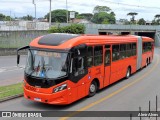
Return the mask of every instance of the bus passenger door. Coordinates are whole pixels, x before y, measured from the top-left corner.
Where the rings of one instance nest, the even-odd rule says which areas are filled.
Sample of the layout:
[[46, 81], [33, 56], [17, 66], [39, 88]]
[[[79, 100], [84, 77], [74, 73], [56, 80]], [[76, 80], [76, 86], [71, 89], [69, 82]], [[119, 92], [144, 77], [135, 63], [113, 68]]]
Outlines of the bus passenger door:
[[77, 46], [74, 52], [73, 56], [72, 69], [71, 74], [72, 72], [72, 77], [70, 78], [75, 84], [75, 86], [77, 90], [77, 99], [79, 99], [85, 96], [86, 96], [87, 92], [86, 94], [86, 81], [88, 77], [87, 78], [88, 71], [86, 63], [86, 55], [87, 47], [85, 46]]
[[111, 53], [110, 49], [106, 49], [104, 55], [105, 53], [104, 58], [104, 87], [108, 85], [109, 85], [110, 81], [109, 83], [110, 79], [111, 69]]

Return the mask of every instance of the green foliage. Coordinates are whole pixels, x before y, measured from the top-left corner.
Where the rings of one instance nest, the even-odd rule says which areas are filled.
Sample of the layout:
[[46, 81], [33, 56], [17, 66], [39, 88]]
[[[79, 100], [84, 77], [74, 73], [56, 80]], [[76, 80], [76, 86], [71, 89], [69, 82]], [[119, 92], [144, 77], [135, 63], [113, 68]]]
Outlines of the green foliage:
[[160, 14], [156, 14], [154, 17], [154, 20], [152, 22], [153, 25], [160, 25]]
[[32, 22], [33, 18], [31, 15], [26, 15], [28, 16], [23, 16], [22, 19], [27, 20], [31, 20]]
[[18, 83], [18, 84], [9, 85], [5, 86], [1, 86], [0, 89], [0, 100], [13, 96], [23, 94], [22, 83]]
[[84, 13], [77, 15], [77, 17], [75, 18], [82, 19], [91, 20], [91, 19], [93, 16], [93, 14], [89, 13]]
[[154, 16], [156, 20], [156, 18], [159, 19], [160, 19], [160, 14], [157, 14]]
[[95, 13], [92, 19], [92, 22], [99, 24], [102, 24], [104, 23], [107, 24], [105, 23], [110, 24], [114, 24], [115, 22], [115, 17], [112, 12], [112, 15], [111, 13], [101, 12], [99, 13]]
[[[67, 11], [68, 13], [68, 19], [69, 17], [70, 12], [75, 12], [75, 17], [81, 17], [77, 15], [79, 14], [79, 13], [75, 11], [68, 11], [64, 9], [57, 9], [52, 11], [51, 12], [51, 22], [64, 23], [66, 23], [67, 19]], [[45, 19], [46, 17], [49, 22], [49, 14], [48, 12], [46, 16], [45, 14]]]
[[66, 33], [79, 34], [84, 34], [85, 30], [85, 26], [82, 24], [71, 24], [73, 25], [62, 27], [56, 27], [54, 26], [49, 29], [49, 33]]
[[9, 16], [6, 16], [0, 13], [0, 21], [9, 21], [13, 19]]
[[84, 19], [85, 17], [79, 14], [79, 15], [76, 16], [77, 19]]
[[5, 15], [1, 14], [0, 15], [0, 21], [3, 21], [5, 19]]
[[[66, 22], [67, 18], [66, 15], [68, 11], [63, 9], [59, 9], [51, 11], [51, 17], [52, 15], [51, 20], [53, 22], [58, 22], [63, 23], [61, 22]], [[49, 19], [49, 12], [46, 16], [45, 14], [45, 19], [46, 17], [48, 21]]]
[[160, 19], [154, 20], [156, 19], [152, 20], [152, 24], [155, 25], [160, 25]]
[[140, 20], [139, 18], [138, 24], [141, 25], [145, 25], [146, 21], [142, 18]]
[[94, 13], [94, 14], [91, 20], [93, 23], [100, 24], [115, 24], [115, 19], [116, 21], [115, 17], [115, 13], [112, 11], [111, 10], [109, 7], [105, 6], [96, 6], [93, 11]]
[[109, 24], [109, 23], [108, 19], [104, 19], [102, 23], [103, 24]]
[[136, 23], [135, 20], [135, 16], [139, 14], [135, 12], [130, 12], [126, 15], [131, 16], [131, 18], [130, 23], [135, 24]]
[[105, 6], [100, 6], [96, 5], [98, 6], [94, 7], [93, 13], [95, 14], [96, 13], [105, 12], [109, 12], [111, 9], [109, 7]]

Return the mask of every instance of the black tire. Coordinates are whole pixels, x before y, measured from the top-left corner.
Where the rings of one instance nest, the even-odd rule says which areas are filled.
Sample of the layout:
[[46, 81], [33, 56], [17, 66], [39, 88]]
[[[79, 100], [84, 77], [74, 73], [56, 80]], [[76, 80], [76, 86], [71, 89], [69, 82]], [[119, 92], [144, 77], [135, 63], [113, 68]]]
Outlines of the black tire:
[[126, 79], [128, 79], [131, 75], [131, 68], [129, 66], [126, 73]]
[[147, 58], [145, 67], [149, 66], [148, 65], [148, 60]]
[[97, 85], [96, 81], [92, 81], [91, 85], [90, 83], [89, 91], [89, 95], [87, 96], [91, 97], [95, 95], [97, 90]]
[[151, 59], [149, 57], [149, 65], [151, 63]]

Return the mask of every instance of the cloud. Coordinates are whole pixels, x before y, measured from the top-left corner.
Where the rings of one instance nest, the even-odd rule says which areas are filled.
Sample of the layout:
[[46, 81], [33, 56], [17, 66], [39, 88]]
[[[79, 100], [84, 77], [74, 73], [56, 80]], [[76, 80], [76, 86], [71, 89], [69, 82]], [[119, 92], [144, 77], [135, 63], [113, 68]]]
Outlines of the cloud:
[[[160, 1], [154, 0], [67, 0], [68, 2], [68, 10], [72, 10], [76, 11], [80, 13], [92, 13], [95, 6], [98, 5], [108, 6], [109, 7], [115, 12], [116, 16], [117, 19], [124, 18], [130, 19], [129, 18], [131, 17], [127, 16], [127, 13], [132, 12], [137, 12], [138, 14], [136, 17], [136, 19], [142, 18], [142, 17], [147, 20], [153, 20], [154, 16], [154, 15], [159, 13], [160, 9], [153, 8], [149, 8], [139, 7], [137, 6], [159, 7], [160, 3]], [[19, 17], [22, 16], [29, 14], [30, 15], [34, 16], [34, 5], [32, 4], [32, 0], [1, 0], [0, 3], [1, 3], [0, 12], [1, 13], [3, 13], [7, 15], [10, 15], [10, 10], [13, 18], [14, 14]], [[35, 1], [37, 8], [37, 17], [44, 17], [49, 11], [49, 0], [35, 0]], [[52, 0], [52, 10], [59, 9], [66, 9], [66, 0]], [[123, 3], [131, 5], [136, 5], [134, 6], [129, 6], [118, 4], [119, 3]]]

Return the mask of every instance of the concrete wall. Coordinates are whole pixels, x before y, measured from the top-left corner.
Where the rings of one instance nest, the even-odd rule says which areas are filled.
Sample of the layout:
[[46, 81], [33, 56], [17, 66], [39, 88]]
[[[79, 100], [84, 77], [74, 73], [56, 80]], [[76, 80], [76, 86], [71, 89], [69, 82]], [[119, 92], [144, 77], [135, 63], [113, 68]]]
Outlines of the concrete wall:
[[[39, 36], [41, 36], [47, 34], [48, 34], [47, 30], [22, 30], [18, 31], [14, 30], [16, 31], [0, 31], [0, 55], [4, 55], [15, 54], [16, 49], [12, 49], [15, 48], [17, 48], [28, 45], [33, 39]], [[99, 34], [99, 31], [116, 32], [129, 32], [133, 33], [140, 32], [154, 32], [155, 34], [155, 44], [156, 46], [160, 46], [160, 26], [155, 26], [137, 25], [112, 25], [94, 24], [83, 24], [86, 26], [86, 30], [85, 33], [88, 34]], [[71, 24], [64, 23], [58, 24], [60, 23], [55, 23], [57, 24], [53, 24], [53, 26], [66, 26]], [[1, 49], [4, 48], [6, 49]]]
[[157, 30], [155, 34], [155, 46], [160, 47], [160, 30]]
[[41, 36], [49, 33], [45, 30], [30, 30], [28, 31], [0, 31], [0, 48], [17, 48], [28, 45], [30, 42], [30, 41], [39, 36]]

